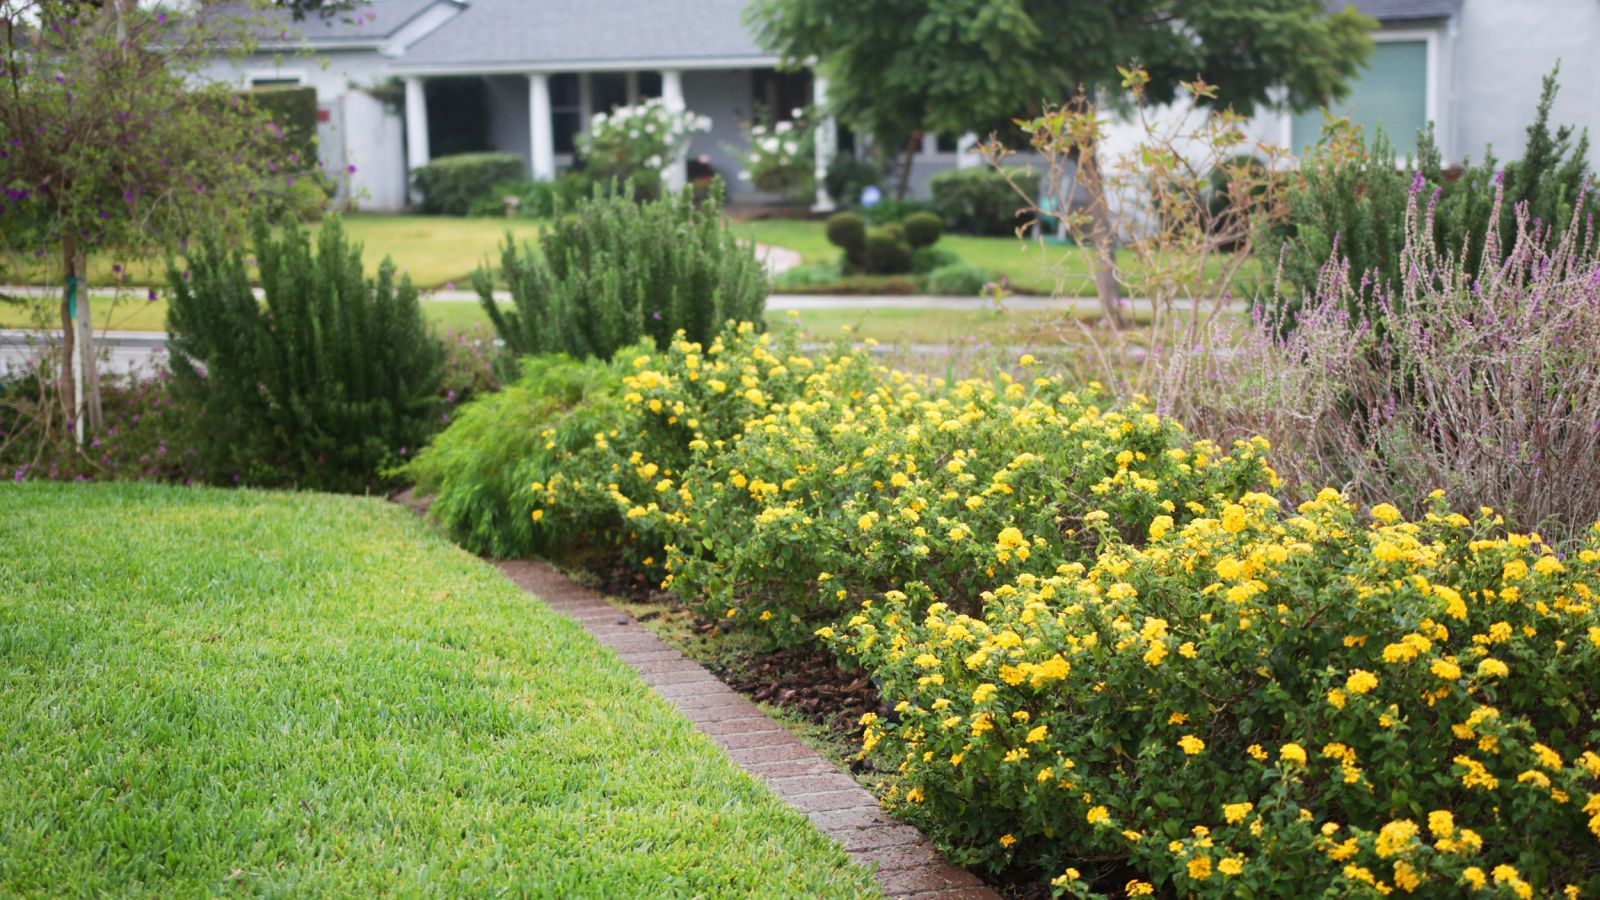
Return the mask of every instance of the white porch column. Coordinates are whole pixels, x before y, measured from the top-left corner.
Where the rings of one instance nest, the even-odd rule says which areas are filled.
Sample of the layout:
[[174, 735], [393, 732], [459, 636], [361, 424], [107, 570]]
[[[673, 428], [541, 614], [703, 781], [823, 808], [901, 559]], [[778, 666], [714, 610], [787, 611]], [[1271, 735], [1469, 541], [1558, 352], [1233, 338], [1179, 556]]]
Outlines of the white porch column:
[[957, 158], [956, 165], [958, 169], [966, 169], [980, 166], [984, 161], [977, 149], [979, 142], [978, 134], [971, 132], [961, 134], [957, 142]]
[[819, 116], [814, 133], [815, 163], [815, 199], [813, 210], [817, 212], [832, 212], [836, 207], [835, 201], [827, 191], [825, 178], [829, 167], [837, 152], [838, 135], [836, 122], [832, 116], [824, 113], [827, 107], [827, 79], [819, 75], [813, 75], [813, 114]]
[[423, 81], [420, 77], [413, 76], [405, 78], [406, 155], [407, 173], [428, 164], [430, 157], [427, 111]]
[[[682, 85], [682, 79], [680, 70], [661, 70], [662, 101], [667, 108], [676, 112], [683, 112], [686, 108]], [[684, 151], [675, 159], [668, 161], [664, 174], [664, 186], [667, 191], [676, 192], [682, 189], [687, 183], [687, 146]]]
[[554, 180], [556, 173], [553, 136], [553, 120], [548, 75], [541, 73], [528, 73], [530, 133], [530, 165], [532, 177], [536, 180]]

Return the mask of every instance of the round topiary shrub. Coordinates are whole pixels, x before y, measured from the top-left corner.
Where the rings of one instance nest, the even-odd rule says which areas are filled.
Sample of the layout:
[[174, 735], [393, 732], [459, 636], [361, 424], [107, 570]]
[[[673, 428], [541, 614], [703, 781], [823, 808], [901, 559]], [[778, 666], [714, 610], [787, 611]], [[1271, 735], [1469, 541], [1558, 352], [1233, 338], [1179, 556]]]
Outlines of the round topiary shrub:
[[866, 223], [862, 216], [853, 212], [839, 212], [829, 217], [826, 222], [825, 233], [829, 242], [850, 254], [859, 255], [864, 249], [866, 242]]
[[992, 279], [988, 272], [965, 263], [958, 262], [937, 268], [928, 274], [927, 289], [931, 294], [955, 296], [976, 296], [982, 293], [983, 289]]
[[908, 243], [914, 248], [924, 248], [935, 244], [942, 236], [943, 222], [936, 214], [928, 212], [917, 212], [906, 217], [902, 224]]
[[954, 252], [938, 247], [917, 247], [912, 253], [910, 269], [913, 274], [927, 275], [937, 269], [962, 262], [960, 257]]
[[875, 274], [901, 274], [909, 271], [912, 253], [911, 248], [893, 226], [887, 226], [883, 228], [870, 230], [866, 237], [864, 260], [868, 271]]

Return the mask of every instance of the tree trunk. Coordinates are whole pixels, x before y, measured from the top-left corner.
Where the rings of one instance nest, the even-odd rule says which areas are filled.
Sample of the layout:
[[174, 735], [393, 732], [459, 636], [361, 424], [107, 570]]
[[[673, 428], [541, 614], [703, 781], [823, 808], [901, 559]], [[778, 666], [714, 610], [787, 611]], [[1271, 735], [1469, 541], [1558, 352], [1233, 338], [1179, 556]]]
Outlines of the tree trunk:
[[86, 419], [87, 428], [79, 427], [80, 443], [85, 434], [98, 434], [102, 427], [103, 414], [99, 388], [97, 343], [94, 337], [92, 321], [86, 256], [80, 252], [76, 260], [76, 273], [78, 277], [77, 320], [77, 347], [81, 363], [80, 367], [81, 391], [84, 401], [81, 413]]
[[70, 424], [75, 422], [77, 385], [74, 372], [76, 360], [75, 349], [74, 300], [75, 288], [73, 272], [77, 255], [75, 240], [70, 236], [63, 238], [64, 284], [60, 307], [60, 316], [62, 327], [62, 348], [59, 373], [60, 399], [65, 419]]
[[904, 152], [904, 156], [896, 187], [896, 200], [904, 200], [909, 190], [909, 181], [915, 156], [922, 144], [923, 132], [919, 130], [912, 133], [907, 142]]
[[1109, 208], [1109, 199], [1106, 192], [1095, 148], [1087, 147], [1078, 158], [1079, 171], [1077, 180], [1084, 188], [1089, 200], [1090, 236], [1094, 248], [1096, 292], [1105, 318], [1114, 328], [1120, 330], [1127, 327], [1128, 320], [1121, 303], [1121, 287], [1117, 275], [1115, 254], [1116, 235]]

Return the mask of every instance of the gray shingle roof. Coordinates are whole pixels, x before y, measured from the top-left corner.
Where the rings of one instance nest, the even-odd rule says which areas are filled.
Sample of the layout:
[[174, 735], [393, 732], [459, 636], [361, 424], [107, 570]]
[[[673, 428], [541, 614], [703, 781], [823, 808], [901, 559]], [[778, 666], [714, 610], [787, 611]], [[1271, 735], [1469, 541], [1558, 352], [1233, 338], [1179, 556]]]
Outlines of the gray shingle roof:
[[657, 60], [688, 60], [767, 56], [741, 22], [746, 0], [469, 0], [465, 11], [410, 47], [398, 63], [401, 68], [444, 68], [464, 66], [528, 64], [547, 68], [567, 64]]
[[1348, 4], [1382, 22], [1448, 18], [1459, 10], [1460, 0], [1336, 0], [1329, 5], [1339, 9]]
[[351, 14], [335, 16], [325, 20], [319, 16], [311, 15], [296, 23], [290, 14], [278, 9], [251, 11], [249, 15], [262, 21], [260, 32], [263, 39], [318, 42], [342, 41], [370, 41], [375, 43], [384, 41], [428, 7], [447, 0], [372, 0], [361, 5]]

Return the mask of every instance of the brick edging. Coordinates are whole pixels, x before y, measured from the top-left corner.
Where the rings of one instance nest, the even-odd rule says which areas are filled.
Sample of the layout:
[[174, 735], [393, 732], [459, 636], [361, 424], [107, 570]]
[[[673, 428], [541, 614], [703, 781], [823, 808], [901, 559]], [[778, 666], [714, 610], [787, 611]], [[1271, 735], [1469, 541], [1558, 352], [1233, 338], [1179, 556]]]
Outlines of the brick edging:
[[884, 814], [874, 796], [705, 669], [593, 591], [583, 587], [542, 561], [518, 560], [495, 563], [512, 582], [542, 600], [547, 606], [582, 625], [598, 642], [613, 649], [647, 684], [722, 748], [730, 760], [766, 784], [775, 795], [808, 816], [818, 829], [839, 843], [857, 863], [876, 868], [876, 878], [887, 897], [950, 900], [998, 900], [998, 896], [973, 875], [946, 862], [919, 831]]

